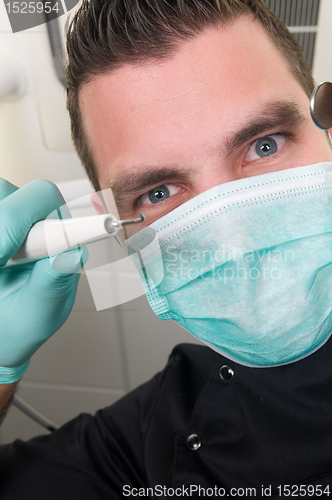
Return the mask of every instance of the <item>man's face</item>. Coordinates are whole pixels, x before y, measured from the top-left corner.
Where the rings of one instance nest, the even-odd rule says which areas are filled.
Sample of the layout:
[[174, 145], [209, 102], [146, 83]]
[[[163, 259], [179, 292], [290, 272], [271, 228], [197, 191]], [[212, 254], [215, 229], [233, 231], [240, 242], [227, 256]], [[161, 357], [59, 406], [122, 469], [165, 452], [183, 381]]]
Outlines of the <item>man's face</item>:
[[149, 224], [205, 190], [219, 184], [264, 173], [326, 161], [332, 161], [332, 153], [325, 134], [314, 125], [310, 117], [309, 100], [299, 83], [294, 79], [284, 59], [268, 37], [260, 23], [248, 17], [241, 17], [230, 26], [210, 29], [184, 43], [171, 59], [134, 65], [126, 65], [112, 72], [94, 77], [80, 90], [80, 104], [86, 136], [96, 164], [101, 189], [112, 188], [121, 218], [130, 218], [143, 211]]

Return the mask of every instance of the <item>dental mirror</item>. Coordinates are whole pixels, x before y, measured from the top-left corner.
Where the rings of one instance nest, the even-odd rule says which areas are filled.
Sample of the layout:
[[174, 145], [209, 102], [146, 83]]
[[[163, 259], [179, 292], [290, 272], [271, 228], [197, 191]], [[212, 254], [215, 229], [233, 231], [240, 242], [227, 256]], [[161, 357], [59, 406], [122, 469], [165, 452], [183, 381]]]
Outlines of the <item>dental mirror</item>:
[[332, 127], [332, 82], [323, 82], [317, 86], [314, 90], [311, 98], [310, 109], [312, 118], [317, 127], [321, 129], [326, 130]]

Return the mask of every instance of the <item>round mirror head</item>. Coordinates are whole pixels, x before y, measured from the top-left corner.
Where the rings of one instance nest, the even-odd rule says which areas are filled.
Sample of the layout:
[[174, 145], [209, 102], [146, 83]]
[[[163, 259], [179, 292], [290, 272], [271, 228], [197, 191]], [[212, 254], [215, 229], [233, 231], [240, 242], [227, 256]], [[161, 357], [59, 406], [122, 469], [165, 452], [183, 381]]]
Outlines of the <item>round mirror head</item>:
[[310, 112], [311, 110], [311, 116], [315, 124], [321, 129], [326, 130], [332, 127], [332, 82], [324, 82], [317, 86], [314, 90], [311, 99]]

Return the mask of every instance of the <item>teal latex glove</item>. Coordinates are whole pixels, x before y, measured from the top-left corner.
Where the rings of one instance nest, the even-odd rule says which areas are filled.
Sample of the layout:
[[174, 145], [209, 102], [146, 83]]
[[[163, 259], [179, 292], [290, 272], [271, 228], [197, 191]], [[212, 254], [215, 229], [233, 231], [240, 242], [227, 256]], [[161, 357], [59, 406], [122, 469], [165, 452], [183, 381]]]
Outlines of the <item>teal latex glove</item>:
[[0, 179], [0, 383], [10, 383], [18, 380], [27, 369], [31, 357], [38, 348], [65, 323], [73, 307], [80, 275], [76, 270], [81, 268], [81, 251], [72, 251], [66, 254], [66, 273], [60, 273], [52, 269], [50, 259], [46, 258], [31, 264], [9, 267], [2, 267], [19, 250], [32, 224], [44, 219], [55, 210], [64, 204], [64, 200], [55, 185], [47, 181], [36, 180], [19, 189], [7, 181]]

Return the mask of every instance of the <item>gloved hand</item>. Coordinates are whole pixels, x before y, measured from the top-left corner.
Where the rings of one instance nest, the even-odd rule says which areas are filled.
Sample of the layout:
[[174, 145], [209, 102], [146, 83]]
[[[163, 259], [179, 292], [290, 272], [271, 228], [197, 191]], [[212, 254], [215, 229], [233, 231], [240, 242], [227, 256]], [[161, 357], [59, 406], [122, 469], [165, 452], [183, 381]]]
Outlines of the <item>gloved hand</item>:
[[36, 180], [20, 189], [0, 178], [0, 383], [10, 383], [19, 379], [28, 367], [30, 358], [39, 347], [62, 326], [69, 316], [74, 303], [80, 274], [76, 270], [81, 268], [81, 254], [79, 250], [68, 252], [66, 259], [66, 273], [60, 273], [52, 269], [50, 258], [43, 259], [35, 263], [1, 268], [20, 248], [32, 224], [44, 219], [52, 212], [64, 204], [64, 200], [55, 185], [48, 181]]

